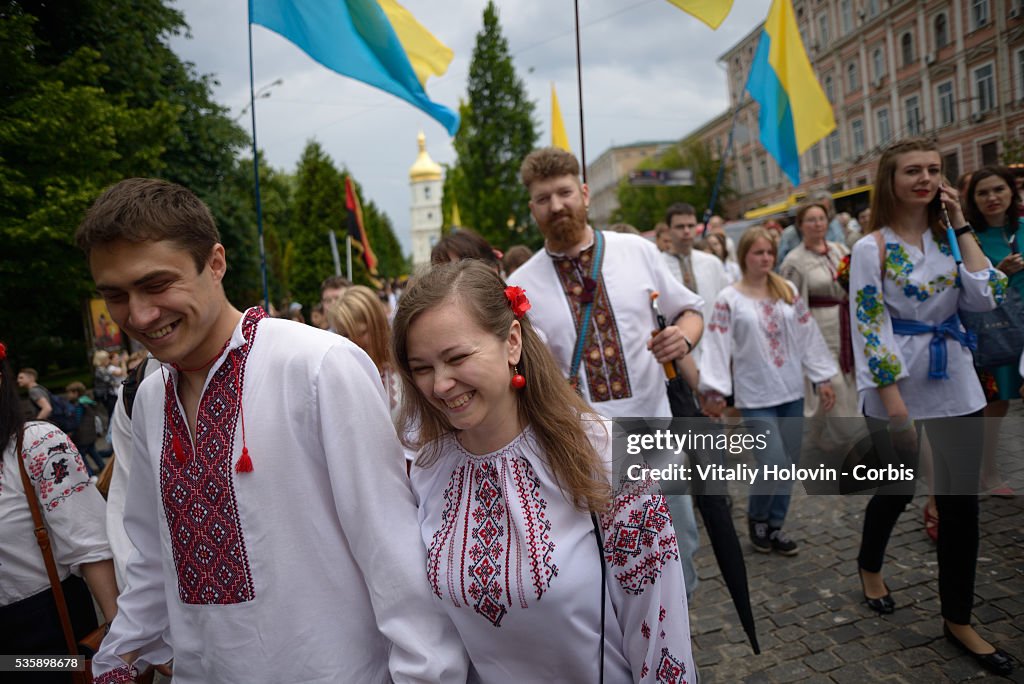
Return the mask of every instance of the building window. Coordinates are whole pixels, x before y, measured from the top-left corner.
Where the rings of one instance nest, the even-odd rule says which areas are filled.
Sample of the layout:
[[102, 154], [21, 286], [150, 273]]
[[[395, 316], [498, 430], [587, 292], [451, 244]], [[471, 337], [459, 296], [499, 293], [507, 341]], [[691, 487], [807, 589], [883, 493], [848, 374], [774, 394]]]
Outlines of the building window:
[[935, 17], [934, 24], [935, 44], [936, 50], [943, 48], [949, 43], [949, 39], [947, 18], [945, 14], [939, 14]]
[[954, 180], [958, 178], [960, 174], [960, 168], [958, 154], [957, 152], [952, 152], [942, 156], [943, 173], [946, 177]]
[[947, 81], [938, 85], [936, 89], [937, 101], [937, 109], [939, 116], [939, 126], [947, 126], [952, 124], [956, 121], [952, 81]]
[[995, 108], [996, 104], [996, 96], [994, 84], [994, 71], [993, 66], [991, 63], [974, 70], [975, 93], [978, 113], [985, 113]]
[[1024, 101], [1024, 49], [1017, 51], [1017, 75], [1018, 97]]
[[883, 108], [876, 111], [877, 131], [877, 142], [879, 146], [887, 144], [890, 141], [892, 133], [888, 108]]
[[811, 148], [811, 158], [812, 166], [816, 169], [820, 169], [822, 165], [821, 152], [821, 147], [819, 143], [815, 143]]
[[853, 13], [852, 0], [840, 0], [841, 35], [846, 35], [853, 31]]
[[[827, 75], [824, 80], [824, 87], [826, 96], [829, 102], [834, 103], [835, 99], [834, 84], [833, 79], [831, 75]], [[1024, 55], [1024, 51], [1020, 54]]]
[[851, 129], [853, 144], [853, 153], [856, 155], [862, 155], [865, 150], [865, 139], [863, 121], [860, 119], [856, 119], [851, 122]]
[[848, 93], [853, 93], [860, 88], [859, 75], [859, 71], [856, 62], [852, 62], [847, 65], [847, 87]]
[[842, 150], [841, 149], [841, 142], [838, 130], [836, 130], [829, 135], [828, 142], [828, 149], [830, 156], [830, 160], [838, 161], [841, 157]]
[[762, 185], [766, 187], [769, 183], [768, 167], [766, 159], [762, 158], [759, 161], [759, 165], [761, 177]]
[[750, 190], [754, 190], [754, 181], [753, 170], [751, 165], [745, 165], [745, 171], [746, 175], [747, 185]]
[[906, 67], [912, 65], [914, 61], [914, 49], [912, 33], [908, 31], [902, 35], [900, 42], [902, 59], [902, 66]]
[[905, 99], [904, 104], [906, 123], [906, 128], [909, 135], [914, 136], [920, 135], [922, 128], [922, 123], [920, 113], [920, 105], [918, 96], [915, 95]]
[[885, 75], [884, 60], [883, 53], [881, 48], [876, 48], [872, 54], [872, 65], [873, 73], [872, 75], [875, 80], [880, 80]]
[[984, 27], [989, 23], [989, 0], [971, 0], [970, 16], [971, 26], [971, 30], [975, 30]]
[[998, 146], [997, 141], [993, 141], [982, 144], [980, 147], [982, 164], [984, 166], [993, 166], [998, 164]]
[[828, 13], [821, 13], [818, 18], [818, 39], [822, 50], [827, 49], [830, 38], [829, 35], [829, 28]]
[[430, 200], [431, 196], [431, 190], [430, 186], [424, 186], [423, 191], [424, 189], [424, 199], [426, 200]]
[[880, 4], [879, 0], [868, 0], [867, 4], [868, 12], [868, 16], [873, 18], [878, 15], [880, 11]]

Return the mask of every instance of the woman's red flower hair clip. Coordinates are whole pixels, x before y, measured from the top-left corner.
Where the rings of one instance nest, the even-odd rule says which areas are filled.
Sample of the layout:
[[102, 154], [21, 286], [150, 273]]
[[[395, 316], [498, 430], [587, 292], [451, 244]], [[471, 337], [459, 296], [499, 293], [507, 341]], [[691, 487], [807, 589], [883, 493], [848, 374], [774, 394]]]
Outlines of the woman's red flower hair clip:
[[4, 360], [6, 358], [7, 352], [6, 345], [5, 347], [4, 343], [0, 342], [0, 361]]
[[523, 289], [517, 286], [507, 286], [504, 291], [505, 296], [509, 302], [511, 308], [514, 315], [517, 319], [521, 319], [531, 308], [531, 304], [528, 299]]

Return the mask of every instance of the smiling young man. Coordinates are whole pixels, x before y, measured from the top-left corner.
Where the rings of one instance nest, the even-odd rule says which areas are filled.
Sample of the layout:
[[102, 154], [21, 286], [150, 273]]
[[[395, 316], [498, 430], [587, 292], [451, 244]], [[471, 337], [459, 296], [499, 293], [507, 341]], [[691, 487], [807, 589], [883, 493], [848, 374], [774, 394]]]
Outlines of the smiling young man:
[[[524, 288], [532, 303], [531, 320], [544, 333], [549, 348], [568, 378], [586, 306], [591, 309], [577, 375], [580, 392], [596, 413], [608, 417], [671, 417], [662, 363], [684, 358], [698, 342], [703, 331], [702, 298], [685, 288], [669, 271], [664, 256], [650, 241], [635, 235], [595, 231], [587, 224], [588, 187], [579, 181], [579, 163], [571, 153], [553, 147], [533, 151], [523, 162], [520, 176], [530, 195], [531, 212], [545, 238], [545, 246], [507, 279], [510, 284]], [[697, 585], [692, 557], [698, 542], [692, 507], [687, 504], [688, 520], [675, 520], [679, 541], [688, 593]], [[659, 292], [658, 302], [670, 325], [652, 339], [656, 323], [649, 294]], [[594, 263], [600, 250], [596, 277]]]
[[319, 682], [450, 681], [464, 679], [467, 665], [456, 634], [429, 594], [415, 508], [376, 368], [362, 351], [342, 337], [288, 321], [267, 318], [259, 307], [240, 312], [225, 297], [226, 255], [209, 209], [186, 188], [158, 180], [127, 179], [106, 190], [90, 209], [75, 235], [114, 320], [164, 365], [140, 385], [132, 417], [134, 455], [125, 507], [125, 527], [138, 551], [129, 563], [118, 616], [92, 665], [99, 682], [131, 682], [136, 672], [174, 658], [174, 682]]

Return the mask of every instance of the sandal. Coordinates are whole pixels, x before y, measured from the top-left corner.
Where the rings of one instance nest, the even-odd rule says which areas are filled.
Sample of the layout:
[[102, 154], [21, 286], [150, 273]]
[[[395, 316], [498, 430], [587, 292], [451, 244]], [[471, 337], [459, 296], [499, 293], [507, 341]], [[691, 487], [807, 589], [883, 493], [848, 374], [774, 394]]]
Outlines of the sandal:
[[939, 531], [939, 521], [937, 513], [933, 513], [926, 503], [924, 510], [925, 531], [928, 536], [933, 542], [937, 542]]

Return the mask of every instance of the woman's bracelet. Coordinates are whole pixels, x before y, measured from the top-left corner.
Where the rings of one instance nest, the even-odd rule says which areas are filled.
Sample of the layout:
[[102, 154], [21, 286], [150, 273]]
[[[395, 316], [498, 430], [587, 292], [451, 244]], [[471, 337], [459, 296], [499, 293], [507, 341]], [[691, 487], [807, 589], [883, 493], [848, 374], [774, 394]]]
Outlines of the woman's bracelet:
[[915, 426], [914, 420], [908, 416], [903, 423], [898, 425], [891, 421], [891, 419], [887, 427], [888, 432], [895, 434], [896, 433], [901, 433], [914, 428]]
[[954, 232], [957, 237], [963, 236], [963, 235], [971, 232], [974, 230], [970, 224], [966, 224], [966, 225], [960, 228], [955, 229]]

